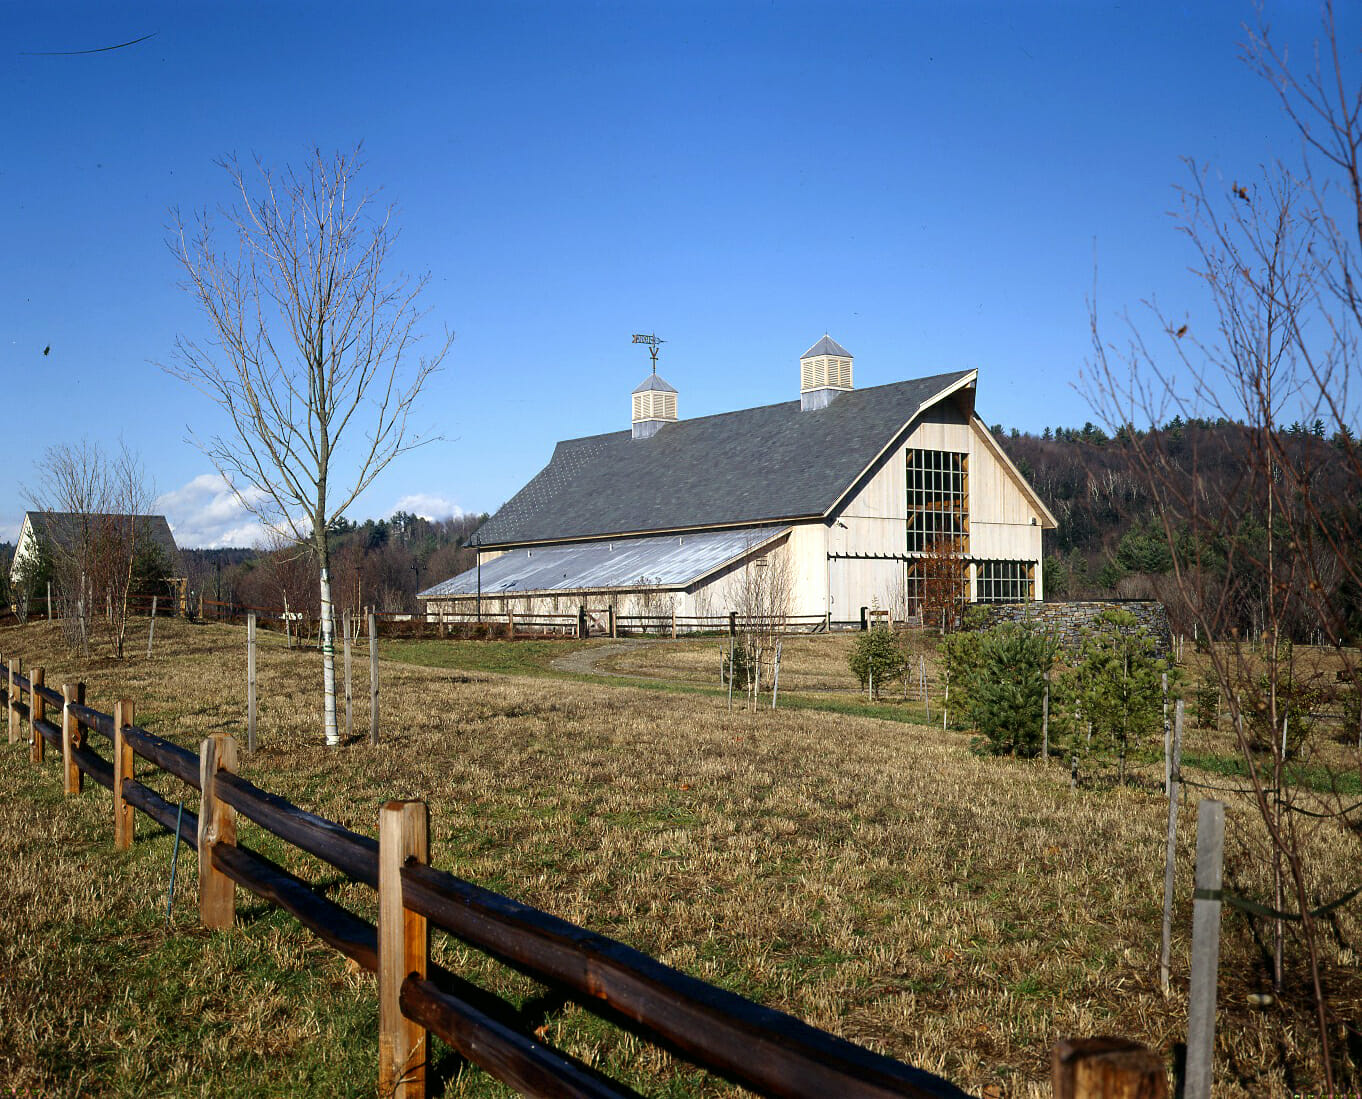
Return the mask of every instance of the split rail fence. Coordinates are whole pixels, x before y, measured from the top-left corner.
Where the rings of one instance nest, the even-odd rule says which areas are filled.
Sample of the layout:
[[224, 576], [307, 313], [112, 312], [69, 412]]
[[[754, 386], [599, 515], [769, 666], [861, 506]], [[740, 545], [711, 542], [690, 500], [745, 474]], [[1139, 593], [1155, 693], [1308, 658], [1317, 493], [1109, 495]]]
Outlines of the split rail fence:
[[[19, 742], [25, 724], [31, 762], [41, 765], [47, 746], [60, 753], [64, 794], [80, 796], [86, 775], [111, 792], [116, 849], [133, 845], [138, 810], [197, 849], [199, 914], [203, 926], [221, 930], [234, 925], [236, 885], [288, 912], [323, 941], [378, 977], [378, 1093], [405, 1099], [425, 1096], [429, 1065], [428, 1034], [435, 1033], [463, 1058], [527, 1095], [619, 1097], [638, 1094], [536, 1037], [536, 1018], [430, 960], [430, 930], [439, 928], [596, 1015], [680, 1057], [763, 1096], [956, 1097], [967, 1094], [945, 1079], [878, 1054], [676, 970], [626, 945], [429, 866], [428, 809], [422, 801], [389, 801], [379, 812], [377, 840], [307, 811], [237, 775], [237, 741], [223, 733], [203, 739], [198, 755], [135, 724], [133, 700], [118, 700], [111, 715], [87, 706], [83, 683], [48, 686], [41, 666], [24, 675], [21, 660], [0, 661], [0, 704], [7, 716], [10, 746]], [[1056, 1093], [1062, 1099], [1104, 1099], [1130, 1095], [1167, 1096], [1163, 1064], [1150, 1050], [1122, 1039], [1061, 1041], [1051, 1054]], [[344, 908], [274, 861], [237, 841], [237, 814], [378, 893], [378, 925]], [[182, 809], [137, 779], [140, 759], [200, 792], [199, 812]], [[109, 742], [109, 759], [94, 751], [88, 732]], [[1150, 1090], [1129, 1090], [1141, 1080]]]
[[[479, 618], [470, 617], [476, 612], [441, 613], [436, 611], [394, 612], [364, 608], [363, 617], [372, 616], [381, 632], [405, 635], [447, 636], [453, 633], [482, 630], [503, 636], [550, 635], [579, 638], [654, 635], [660, 636], [702, 633], [735, 633], [755, 629], [785, 633], [812, 633], [866, 628], [864, 614], [860, 621], [837, 622], [826, 615], [791, 615], [751, 618], [734, 611], [716, 615], [681, 615], [670, 612], [647, 614], [618, 614], [613, 607], [584, 604], [569, 612], [523, 612], [492, 605], [490, 601]], [[316, 632], [316, 616], [309, 611], [261, 606], [202, 598], [198, 602], [200, 618], [239, 623], [252, 613], [262, 627], [283, 631], [290, 627], [302, 637]]]

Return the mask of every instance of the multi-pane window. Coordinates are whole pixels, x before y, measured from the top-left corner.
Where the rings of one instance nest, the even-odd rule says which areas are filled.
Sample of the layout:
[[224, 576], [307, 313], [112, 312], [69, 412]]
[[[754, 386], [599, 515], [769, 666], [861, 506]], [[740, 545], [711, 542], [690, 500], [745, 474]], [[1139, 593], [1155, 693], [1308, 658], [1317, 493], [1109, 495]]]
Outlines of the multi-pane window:
[[908, 613], [923, 616], [934, 621], [944, 610], [952, 620], [968, 600], [968, 564], [965, 558], [957, 554], [928, 554], [911, 559], [905, 563], [905, 594]]
[[976, 601], [980, 603], [1013, 603], [1034, 601], [1035, 595], [1035, 562], [1008, 560], [978, 561], [976, 575]]
[[930, 551], [968, 553], [968, 457], [966, 453], [943, 451], [908, 449], [906, 453], [907, 515], [907, 549], [910, 554]]

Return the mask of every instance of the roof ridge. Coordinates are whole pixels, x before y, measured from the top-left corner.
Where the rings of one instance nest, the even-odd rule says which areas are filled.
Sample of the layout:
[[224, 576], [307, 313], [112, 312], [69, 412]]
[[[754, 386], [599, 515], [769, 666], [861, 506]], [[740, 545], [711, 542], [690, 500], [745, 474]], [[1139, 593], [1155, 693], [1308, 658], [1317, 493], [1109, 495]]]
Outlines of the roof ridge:
[[[802, 403], [799, 398], [739, 409], [733, 409], [677, 420], [673, 426], [692, 424], [792, 405], [798, 406]], [[946, 378], [957, 379], [973, 372], [974, 367], [960, 370], [913, 378], [850, 390], [846, 395], [870, 393], [895, 387], [918, 384]], [[630, 429], [620, 430], [558, 440], [558, 445], [607, 438], [618, 435], [633, 436]]]

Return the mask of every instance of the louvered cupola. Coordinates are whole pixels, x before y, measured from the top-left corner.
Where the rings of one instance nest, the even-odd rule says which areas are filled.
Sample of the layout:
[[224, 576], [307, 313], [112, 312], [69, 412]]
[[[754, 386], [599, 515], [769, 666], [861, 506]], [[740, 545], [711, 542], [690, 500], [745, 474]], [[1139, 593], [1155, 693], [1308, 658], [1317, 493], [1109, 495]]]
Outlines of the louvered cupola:
[[825, 407], [840, 394], [852, 390], [852, 355], [844, 348], [826, 334], [823, 338], [801, 356], [801, 406], [803, 410], [819, 409]]
[[634, 439], [644, 439], [652, 437], [664, 424], [677, 421], [677, 390], [654, 372], [635, 388], [632, 395], [632, 430]]

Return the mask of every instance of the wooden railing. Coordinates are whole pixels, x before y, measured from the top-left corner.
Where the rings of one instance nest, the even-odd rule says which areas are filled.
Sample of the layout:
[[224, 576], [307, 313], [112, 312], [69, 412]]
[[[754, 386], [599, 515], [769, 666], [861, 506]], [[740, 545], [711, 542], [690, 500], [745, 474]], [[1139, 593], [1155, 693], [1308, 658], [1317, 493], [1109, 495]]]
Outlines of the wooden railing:
[[[782, 633], [815, 633], [842, 627], [854, 628], [856, 623], [830, 623], [828, 615], [787, 615], [750, 618], [733, 611], [715, 615], [678, 615], [669, 611], [644, 614], [617, 614], [612, 607], [584, 605], [570, 612], [521, 611], [496, 605], [489, 596], [478, 623], [486, 629], [485, 635], [502, 638], [528, 634], [543, 634], [569, 637], [655, 635], [676, 637], [694, 633], [731, 633], [752, 629]], [[471, 607], [456, 611], [423, 610], [416, 613], [363, 610], [361, 621], [372, 615], [379, 633], [399, 635], [433, 634], [442, 637], [454, 628], [466, 630], [474, 625]], [[199, 613], [204, 618], [242, 623], [252, 613], [262, 627], [283, 631], [287, 617], [304, 636], [315, 632], [317, 618], [312, 613], [203, 598], [198, 601]]]
[[[515, 1007], [430, 961], [429, 930], [433, 925], [568, 997], [583, 1008], [758, 1094], [788, 1096], [961, 1096], [965, 1093], [943, 1079], [880, 1055], [666, 966], [642, 952], [429, 866], [427, 808], [422, 802], [390, 802], [380, 810], [377, 841], [306, 811], [236, 775], [236, 742], [222, 733], [204, 740], [197, 755], [134, 724], [133, 702], [120, 700], [110, 715], [86, 706], [81, 684], [50, 688], [40, 667], [24, 675], [19, 661], [0, 663], [11, 745], [27, 725], [32, 762], [43, 763], [45, 745], [61, 754], [64, 791], [77, 796], [87, 775], [113, 793], [115, 846], [125, 850], [134, 842], [134, 810], [175, 831], [178, 807], [136, 778], [140, 760], [200, 791], [199, 812], [184, 811], [180, 831], [199, 854], [199, 912], [204, 926], [223, 929], [234, 924], [236, 885], [286, 910], [325, 942], [379, 977], [379, 1094], [425, 1095], [427, 1032], [434, 1032], [464, 1057], [526, 1094], [623, 1096], [635, 1093], [537, 1038]], [[377, 927], [314, 890], [309, 883], [237, 840], [236, 814], [379, 892]], [[87, 733], [109, 742], [109, 759], [95, 752]]]

